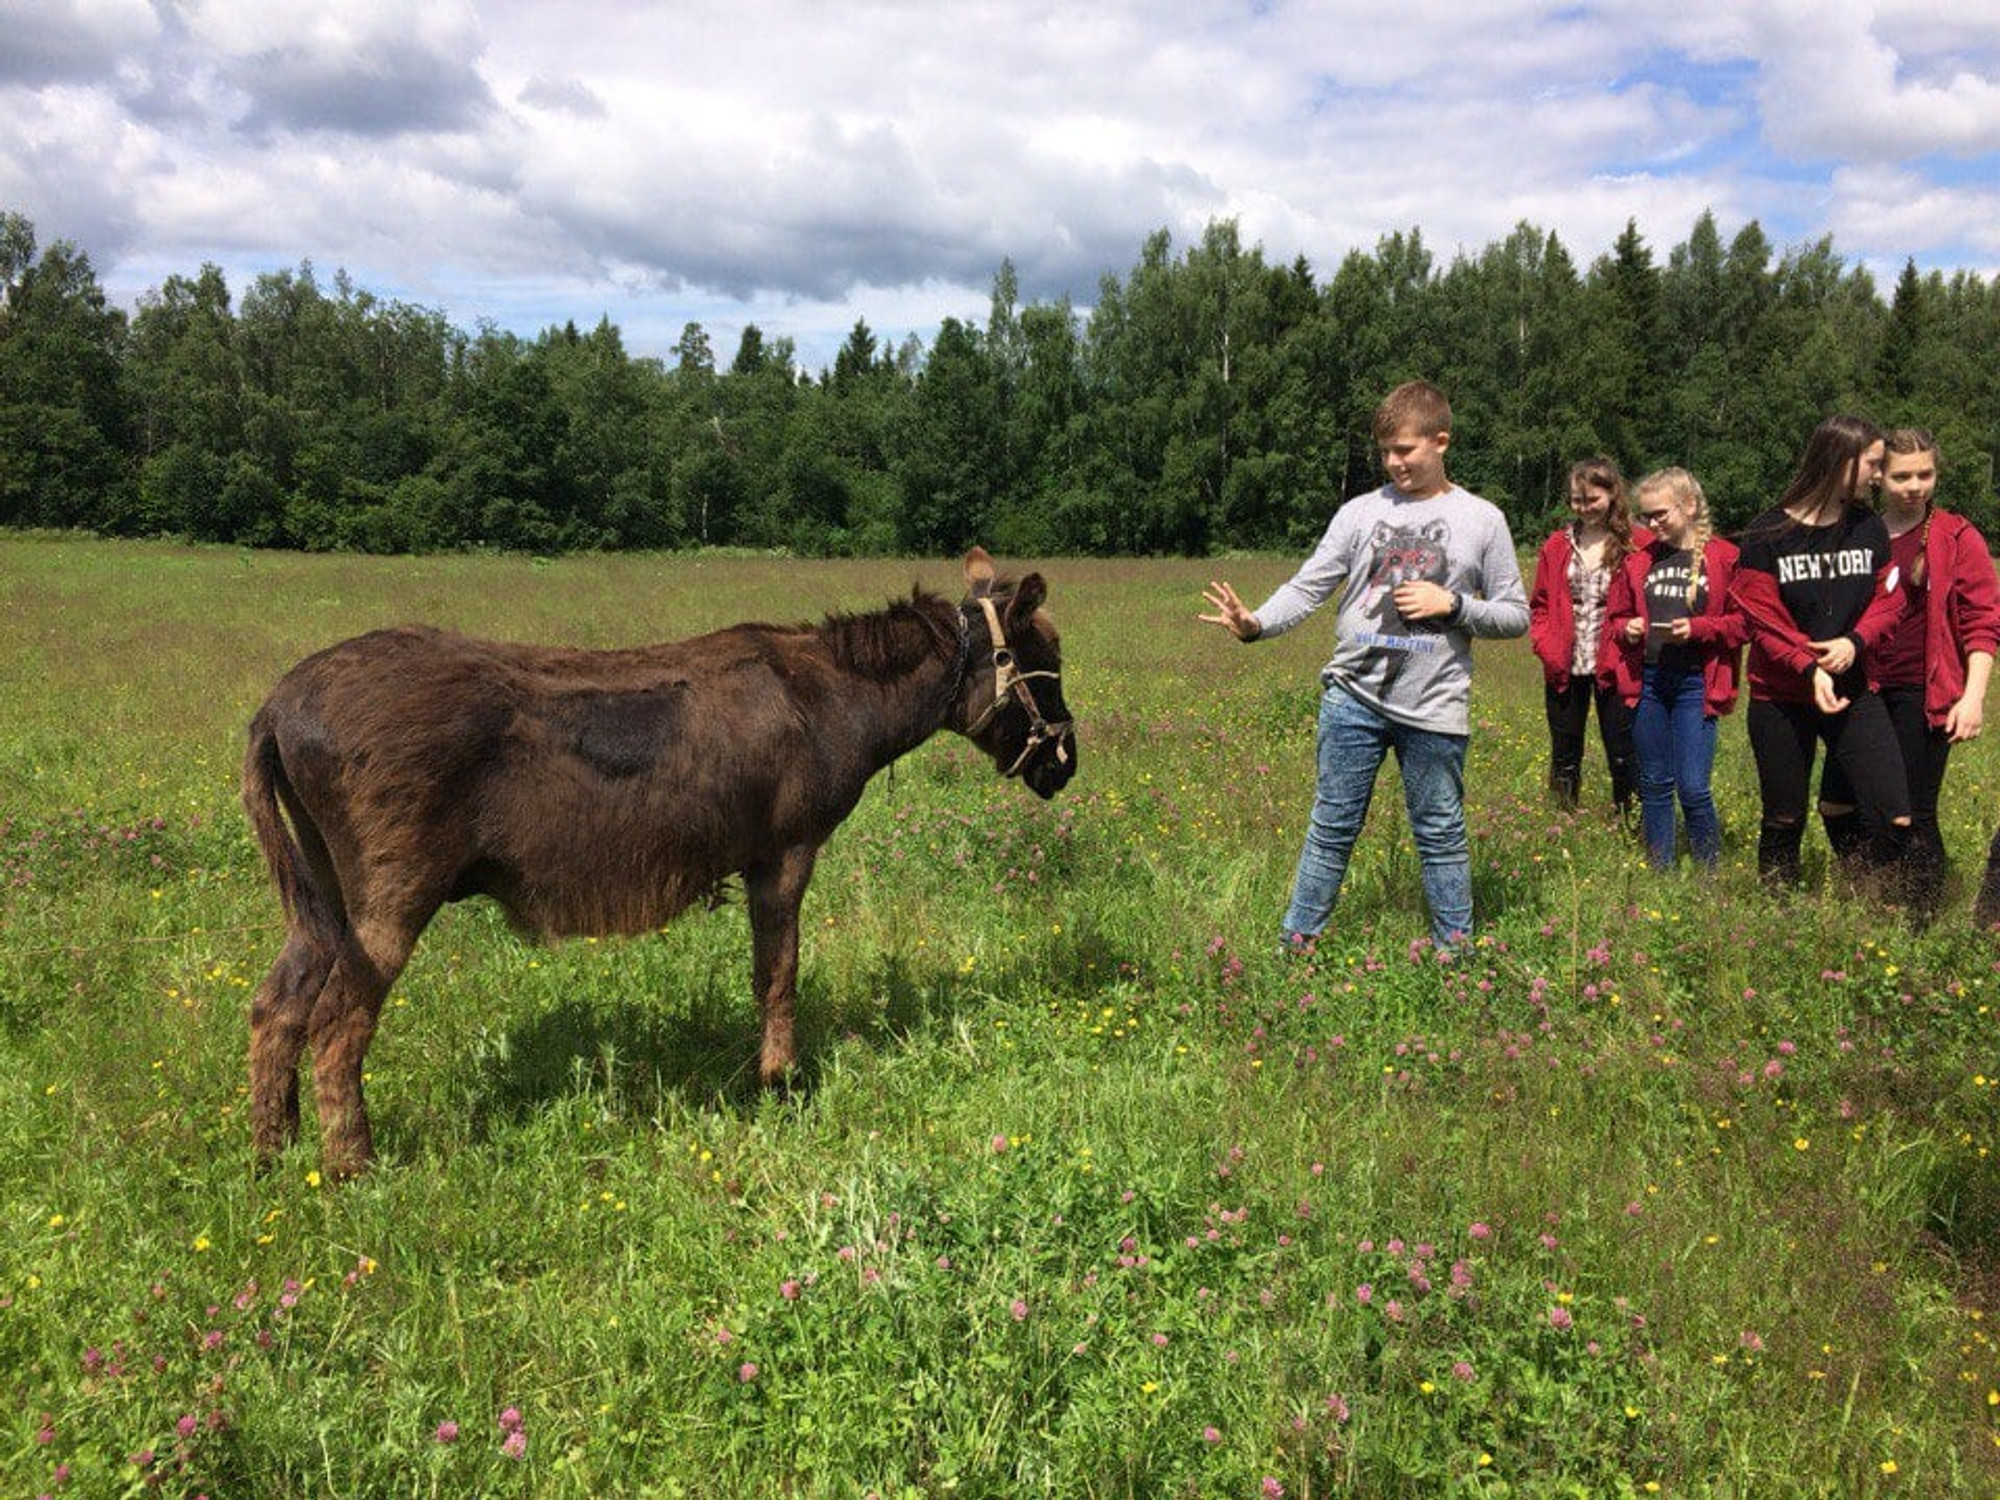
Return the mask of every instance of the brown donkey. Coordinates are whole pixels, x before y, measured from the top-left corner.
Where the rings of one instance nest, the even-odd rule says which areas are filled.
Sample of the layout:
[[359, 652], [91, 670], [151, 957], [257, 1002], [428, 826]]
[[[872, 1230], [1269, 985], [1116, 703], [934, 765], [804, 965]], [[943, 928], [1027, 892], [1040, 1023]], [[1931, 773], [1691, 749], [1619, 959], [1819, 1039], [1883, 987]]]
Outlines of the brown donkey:
[[379, 631], [338, 644], [303, 661], [280, 681], [251, 723], [242, 797], [287, 915], [288, 938], [250, 1007], [254, 1150], [266, 1161], [298, 1135], [300, 1054], [310, 1045], [326, 1170], [340, 1176], [365, 1168], [374, 1154], [360, 1078], [384, 998], [441, 904], [483, 894], [500, 902], [519, 931], [539, 937], [652, 931], [735, 875], [743, 877], [753, 937], [754, 988], [762, 1011], [761, 1079], [777, 1084], [795, 1064], [793, 1025], [800, 906], [819, 848], [857, 803], [869, 778], [942, 728], [962, 733], [1044, 799], [1073, 776], [1078, 756], [1041, 575], [997, 582], [990, 557], [977, 548], [965, 558], [966, 602], [920, 591], [875, 613], [832, 617], [817, 626], [740, 625], [681, 642], [594, 652], [496, 643], [415, 627]]

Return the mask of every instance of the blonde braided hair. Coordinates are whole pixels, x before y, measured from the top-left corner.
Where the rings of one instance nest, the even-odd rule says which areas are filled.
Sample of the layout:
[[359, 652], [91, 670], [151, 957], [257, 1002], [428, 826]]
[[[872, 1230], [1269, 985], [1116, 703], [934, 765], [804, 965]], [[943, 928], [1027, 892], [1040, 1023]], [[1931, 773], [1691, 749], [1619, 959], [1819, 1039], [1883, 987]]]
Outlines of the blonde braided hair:
[[1691, 473], [1683, 468], [1671, 467], [1650, 473], [1640, 480], [1635, 491], [1637, 502], [1643, 506], [1647, 494], [1663, 494], [1672, 501], [1689, 503], [1692, 509], [1693, 534], [1687, 548], [1691, 556], [1690, 579], [1686, 604], [1692, 610], [1703, 584], [1705, 575], [1705, 550], [1713, 534], [1713, 524], [1703, 488]]

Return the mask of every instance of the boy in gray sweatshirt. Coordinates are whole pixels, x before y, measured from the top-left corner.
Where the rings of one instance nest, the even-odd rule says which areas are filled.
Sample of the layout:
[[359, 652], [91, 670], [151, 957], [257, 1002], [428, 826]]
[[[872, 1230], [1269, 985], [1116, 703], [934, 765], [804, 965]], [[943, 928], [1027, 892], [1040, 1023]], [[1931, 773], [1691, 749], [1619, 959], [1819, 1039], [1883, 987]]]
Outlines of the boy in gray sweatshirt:
[[1443, 392], [1425, 382], [1409, 382], [1392, 391], [1375, 413], [1373, 429], [1390, 483], [1342, 504], [1305, 565], [1254, 612], [1246, 609], [1228, 582], [1212, 582], [1203, 596], [1214, 612], [1197, 616], [1247, 641], [1276, 636], [1298, 625], [1339, 590], [1336, 651], [1321, 673], [1325, 689], [1319, 711], [1316, 795], [1283, 926], [1283, 944], [1291, 951], [1311, 951], [1331, 916], [1386, 753], [1396, 754], [1436, 945], [1453, 952], [1470, 939], [1473, 920], [1469, 849], [1463, 806], [1463, 768], [1470, 727], [1471, 639], [1520, 637], [1528, 626], [1528, 607], [1510, 531], [1497, 507], [1451, 483], [1444, 470], [1452, 417]]

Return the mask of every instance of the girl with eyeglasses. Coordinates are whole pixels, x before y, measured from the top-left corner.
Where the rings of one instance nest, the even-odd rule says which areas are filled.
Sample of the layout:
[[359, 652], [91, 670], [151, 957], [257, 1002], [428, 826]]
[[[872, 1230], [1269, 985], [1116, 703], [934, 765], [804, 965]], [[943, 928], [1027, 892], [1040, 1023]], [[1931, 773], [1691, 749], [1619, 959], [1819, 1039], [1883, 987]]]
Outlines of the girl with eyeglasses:
[[1642, 828], [1651, 865], [1669, 869], [1677, 856], [1676, 800], [1685, 820], [1689, 850], [1695, 861], [1712, 868], [1719, 860], [1722, 829], [1710, 786], [1720, 717], [1733, 710], [1746, 623], [1728, 602], [1739, 550], [1714, 533], [1703, 488], [1685, 469], [1670, 468], [1647, 475], [1636, 487], [1637, 514], [1653, 539], [1629, 554], [1614, 579], [1608, 601], [1603, 665], [1632, 716]]
[[1901, 754], [1885, 705], [1869, 684], [1869, 668], [1903, 614], [1904, 598], [1885, 523], [1868, 505], [1881, 473], [1885, 451], [1882, 431], [1863, 418], [1837, 414], [1817, 427], [1779, 504], [1755, 519], [1744, 532], [1730, 598], [1747, 623], [1750, 700], [1747, 721], [1762, 799], [1758, 870], [1770, 884], [1797, 885], [1813, 765], [1820, 744], [1843, 773], [1853, 799], [1820, 796], [1837, 855], [1878, 870], [1894, 869], [1907, 845], [1911, 813]]
[[1628, 817], [1634, 788], [1631, 714], [1615, 688], [1597, 675], [1604, 640], [1605, 608], [1612, 582], [1627, 556], [1652, 539], [1642, 528], [1635, 531], [1626, 508], [1626, 484], [1617, 464], [1602, 456], [1574, 464], [1568, 477], [1572, 520], [1551, 533], [1539, 551], [1530, 598], [1530, 642], [1544, 670], [1546, 715], [1551, 747], [1548, 787], [1556, 804], [1567, 812], [1578, 806], [1588, 716], [1595, 703], [1614, 805], [1621, 818]]

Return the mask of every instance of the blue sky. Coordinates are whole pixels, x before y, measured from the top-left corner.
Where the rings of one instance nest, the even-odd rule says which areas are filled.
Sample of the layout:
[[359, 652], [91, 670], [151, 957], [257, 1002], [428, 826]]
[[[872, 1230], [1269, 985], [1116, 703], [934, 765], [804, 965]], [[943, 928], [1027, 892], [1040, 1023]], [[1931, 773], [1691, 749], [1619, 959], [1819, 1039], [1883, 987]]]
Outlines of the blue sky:
[[1011, 258], [1026, 298], [1091, 302], [1101, 276], [1129, 272], [1148, 233], [1165, 227], [1183, 247], [1224, 216], [1275, 262], [1303, 255], [1323, 275], [1385, 233], [1416, 226], [1441, 259], [1500, 240], [1521, 219], [1555, 232], [1585, 265], [1633, 218], [1661, 261], [1707, 208], [1727, 238], [1753, 217], [1781, 249], [1833, 235], [1839, 252], [1890, 281], [1903, 264], [2000, 273], [2000, 8], [1922, 0], [1607, 0], [1579, 5], [1483, 0], [1040, 4], [679, 0], [668, 6], [593, 0], [325, 0], [10, 0], [0, 68], [0, 204], [88, 250], [106, 288], [121, 304], [212, 260], [240, 296], [256, 275], [309, 261], [377, 293], [523, 332], [609, 316], [636, 353], [662, 353], [696, 320], [725, 360], [746, 322], [796, 340], [807, 367], [824, 366], [858, 317], [885, 339], [930, 338], [945, 315], [984, 320], [994, 270]]

